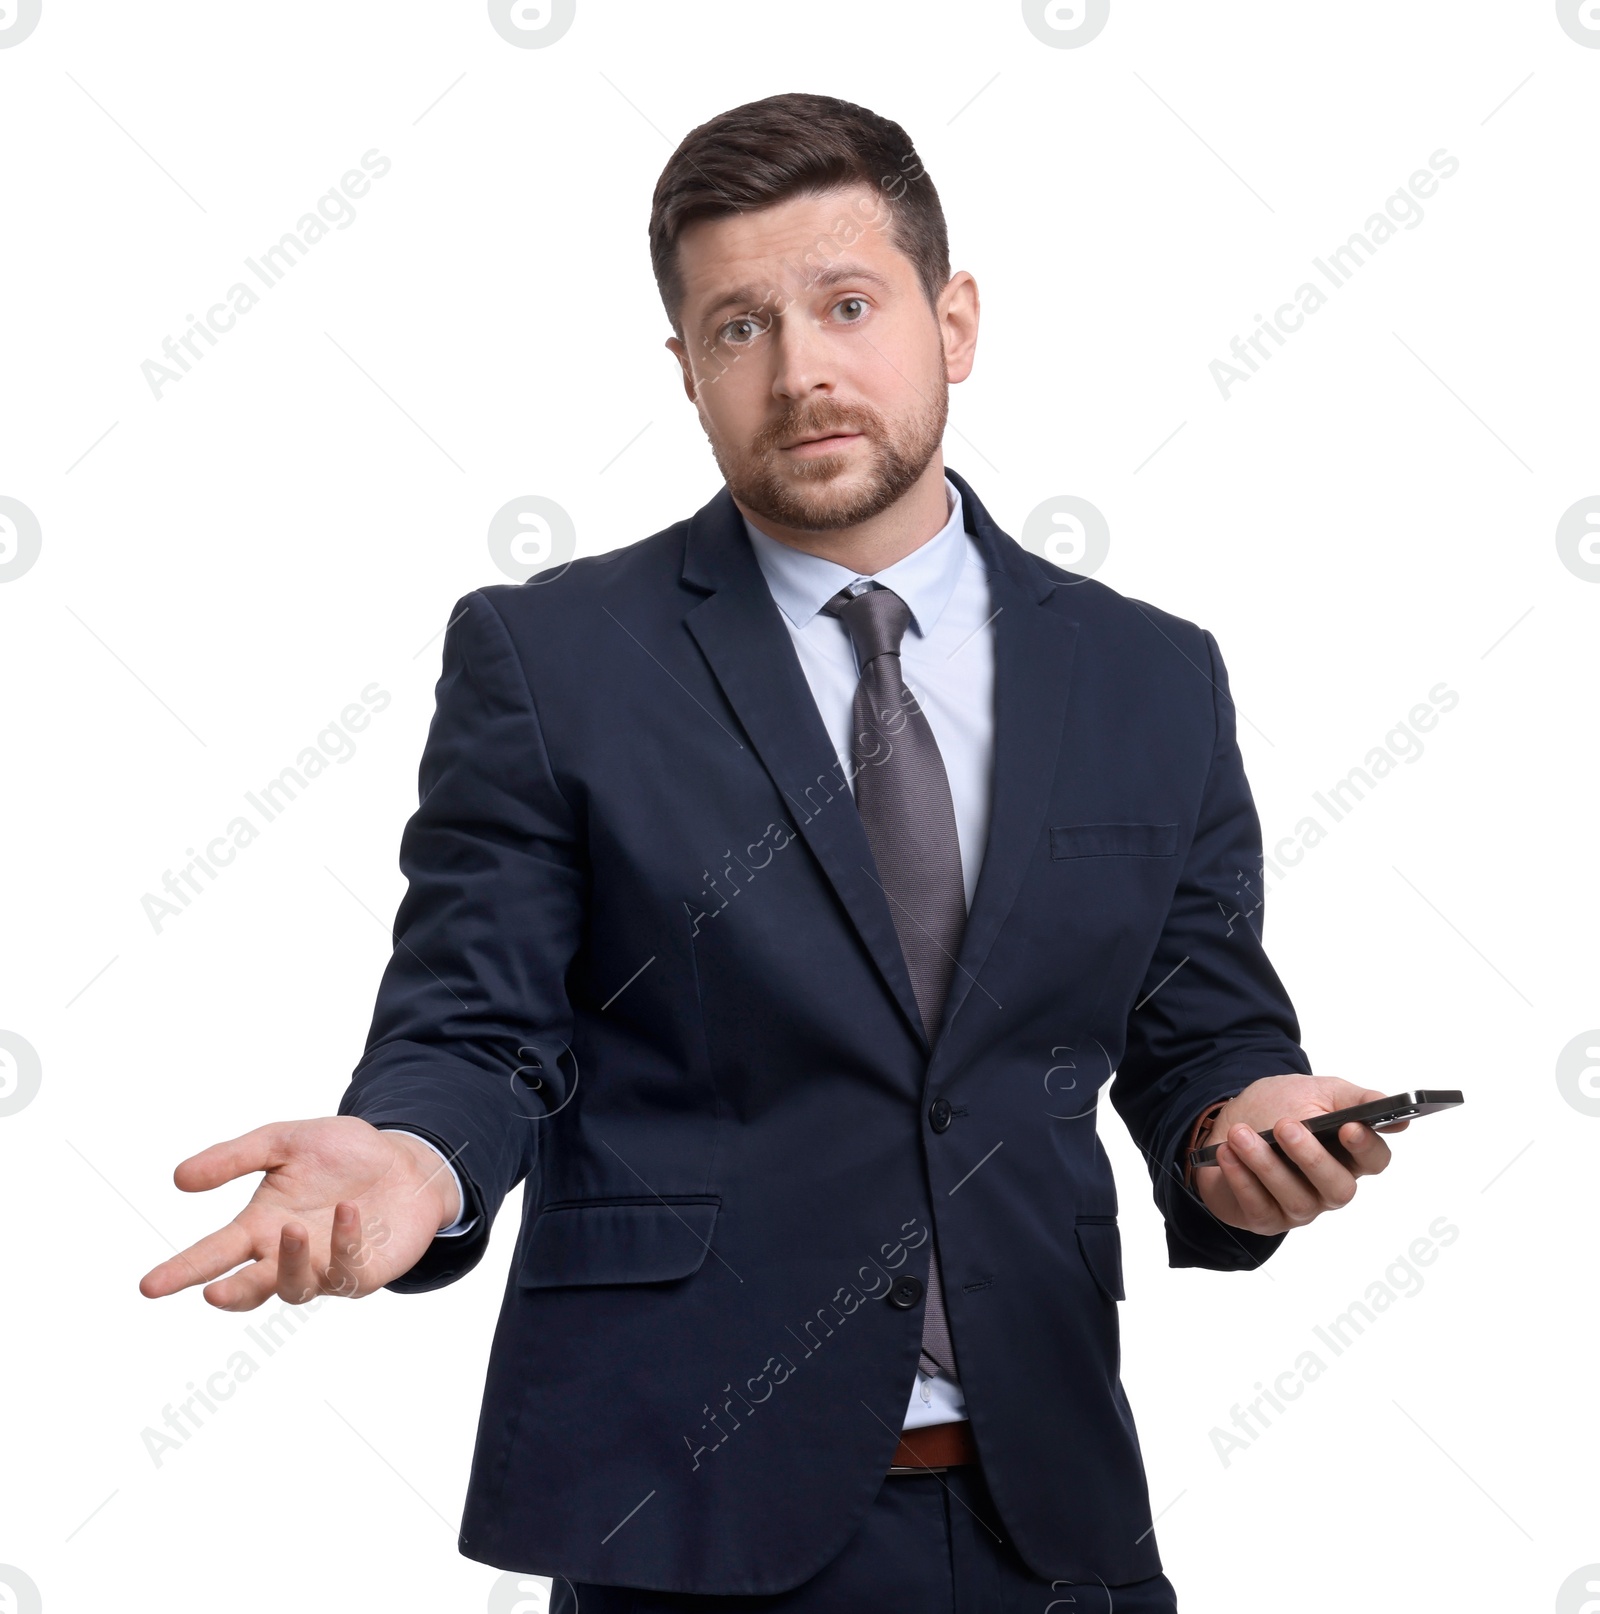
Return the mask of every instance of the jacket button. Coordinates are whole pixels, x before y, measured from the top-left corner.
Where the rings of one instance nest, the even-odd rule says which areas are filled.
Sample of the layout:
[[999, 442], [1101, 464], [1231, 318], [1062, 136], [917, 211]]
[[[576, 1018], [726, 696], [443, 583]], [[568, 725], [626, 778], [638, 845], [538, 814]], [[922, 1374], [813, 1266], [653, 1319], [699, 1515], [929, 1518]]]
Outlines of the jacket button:
[[930, 1106], [929, 1115], [930, 1124], [935, 1132], [942, 1133], [951, 1125], [953, 1111], [951, 1105], [946, 1098], [939, 1098]]
[[916, 1306], [923, 1296], [923, 1283], [914, 1277], [905, 1276], [895, 1282], [887, 1296], [889, 1303], [897, 1309], [908, 1310]]

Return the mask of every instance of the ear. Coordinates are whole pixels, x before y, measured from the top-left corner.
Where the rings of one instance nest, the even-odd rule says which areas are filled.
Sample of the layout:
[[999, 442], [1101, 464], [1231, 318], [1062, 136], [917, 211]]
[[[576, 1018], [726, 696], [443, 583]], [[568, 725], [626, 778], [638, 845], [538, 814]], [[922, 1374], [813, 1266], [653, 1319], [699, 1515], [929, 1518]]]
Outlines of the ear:
[[667, 339], [664, 345], [672, 352], [679, 362], [686, 395], [691, 403], [697, 403], [697, 390], [689, 359], [687, 347], [681, 339], [675, 336]]
[[971, 372], [974, 361], [980, 314], [978, 289], [974, 277], [967, 271], [959, 271], [953, 275], [940, 295], [936, 313], [944, 348], [948, 379], [952, 384], [965, 380]]

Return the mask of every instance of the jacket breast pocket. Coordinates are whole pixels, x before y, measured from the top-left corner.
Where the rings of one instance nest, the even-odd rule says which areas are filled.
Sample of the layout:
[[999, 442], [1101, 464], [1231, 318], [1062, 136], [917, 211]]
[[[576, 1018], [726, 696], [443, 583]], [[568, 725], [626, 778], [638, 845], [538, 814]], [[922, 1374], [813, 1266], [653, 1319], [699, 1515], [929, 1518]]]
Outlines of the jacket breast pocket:
[[530, 1288], [656, 1283], [684, 1278], [696, 1272], [705, 1260], [720, 1207], [720, 1195], [559, 1202], [543, 1208], [532, 1224], [518, 1271], [518, 1286]]
[[1179, 824], [1106, 823], [1053, 826], [1049, 831], [1052, 859], [1083, 857], [1128, 856], [1158, 857], [1175, 855], [1178, 846]]
[[1076, 1221], [1076, 1235], [1081, 1254], [1098, 1287], [1112, 1302], [1125, 1300], [1119, 1229], [1113, 1216], [1079, 1216]]

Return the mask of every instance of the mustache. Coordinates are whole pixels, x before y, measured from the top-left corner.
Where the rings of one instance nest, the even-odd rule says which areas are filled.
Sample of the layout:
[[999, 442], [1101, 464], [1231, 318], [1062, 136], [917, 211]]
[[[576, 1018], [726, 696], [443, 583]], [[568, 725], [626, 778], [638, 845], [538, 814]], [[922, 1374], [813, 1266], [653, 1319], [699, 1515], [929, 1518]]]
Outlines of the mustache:
[[859, 411], [847, 411], [843, 407], [823, 410], [815, 410], [803, 415], [790, 415], [772, 427], [758, 434], [752, 446], [758, 451], [767, 450], [794, 439], [847, 432], [859, 433], [873, 439], [879, 436], [876, 417]]

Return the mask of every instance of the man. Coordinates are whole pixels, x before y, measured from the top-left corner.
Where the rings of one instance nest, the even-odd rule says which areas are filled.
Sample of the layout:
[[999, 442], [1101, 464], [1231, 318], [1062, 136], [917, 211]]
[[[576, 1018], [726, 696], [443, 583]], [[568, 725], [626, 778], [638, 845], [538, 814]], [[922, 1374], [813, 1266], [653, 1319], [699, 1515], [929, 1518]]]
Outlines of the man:
[[[437, 1288], [473, 1268], [506, 1193], [527, 1178], [521, 1223], [490, 1363], [459, 1547], [487, 1564], [556, 1577], [556, 1606], [603, 1610], [1172, 1609], [1117, 1356], [1121, 1266], [1113, 1179], [1094, 1127], [1102, 1084], [1148, 1161], [1173, 1265], [1248, 1270], [1390, 1158], [1370, 1128], [1346, 1126], [1349, 1171], [1293, 1121], [1381, 1095], [1311, 1070], [1240, 881], [1261, 855], [1224, 666], [1209, 632], [1035, 558], [1004, 533], [941, 452], [948, 386], [971, 373], [980, 314], [973, 277], [950, 272], [940, 200], [899, 126], [826, 96], [781, 95], [727, 112], [687, 136], [657, 184], [649, 238], [675, 356], [726, 485], [696, 514], [650, 538], [457, 603], [401, 865], [409, 880], [366, 1051], [335, 1117], [268, 1126], [183, 1161], [175, 1180], [187, 1192], [266, 1172], [242, 1215], [144, 1278], [152, 1297], [202, 1281], [213, 1306]], [[1220, 1164], [1188, 1176], [1186, 1149], [1209, 1130]], [[1273, 1126], [1295, 1167], [1261, 1140]]]

